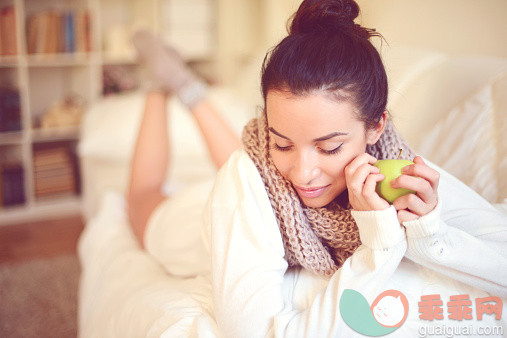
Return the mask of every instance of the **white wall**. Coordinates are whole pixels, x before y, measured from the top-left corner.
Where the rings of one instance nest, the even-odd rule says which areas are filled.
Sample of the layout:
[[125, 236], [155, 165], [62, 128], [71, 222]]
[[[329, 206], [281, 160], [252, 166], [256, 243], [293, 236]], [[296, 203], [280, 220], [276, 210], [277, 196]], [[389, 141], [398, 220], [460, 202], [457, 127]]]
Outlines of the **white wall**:
[[[362, 14], [358, 20], [361, 24], [375, 28], [384, 35], [390, 45], [406, 44], [441, 50], [453, 54], [474, 54], [500, 56], [507, 57], [507, 0], [356, 0], [360, 7]], [[264, 30], [260, 46], [269, 46], [275, 43], [286, 34], [285, 26], [289, 16], [297, 10], [301, 0], [252, 0], [258, 3], [263, 3], [262, 15], [263, 19], [259, 21], [260, 31]]]
[[[218, 7], [218, 72], [223, 83], [232, 83], [241, 81], [242, 71], [245, 65], [253, 61], [258, 63], [260, 58], [264, 55], [269, 48], [277, 44], [287, 33], [285, 26], [288, 19], [297, 8], [302, 0], [218, 0]], [[260, 73], [260, 68], [256, 71]]]
[[507, 36], [507, 0], [357, 0], [362, 12], [360, 21], [363, 25], [375, 28], [385, 37], [390, 45], [406, 44], [444, 51], [453, 54], [471, 54], [507, 57], [507, 44], [505, 40]]
[[263, 27], [263, 36], [258, 47], [268, 48], [276, 44], [287, 35], [286, 25], [289, 18], [297, 9], [302, 1], [300, 0], [261, 0], [263, 4], [262, 12], [265, 19]]
[[[366, 26], [375, 28], [384, 35], [390, 46], [403, 45], [414, 45], [453, 54], [477, 54], [507, 57], [507, 44], [505, 40], [507, 36], [507, 0], [356, 0], [361, 8], [361, 15], [358, 22]], [[223, 83], [246, 87], [245, 92], [258, 91], [258, 76], [260, 72], [260, 62], [266, 51], [286, 35], [286, 24], [288, 19], [297, 9], [302, 0], [219, 0], [218, 4], [219, 8], [219, 35], [218, 72]]]

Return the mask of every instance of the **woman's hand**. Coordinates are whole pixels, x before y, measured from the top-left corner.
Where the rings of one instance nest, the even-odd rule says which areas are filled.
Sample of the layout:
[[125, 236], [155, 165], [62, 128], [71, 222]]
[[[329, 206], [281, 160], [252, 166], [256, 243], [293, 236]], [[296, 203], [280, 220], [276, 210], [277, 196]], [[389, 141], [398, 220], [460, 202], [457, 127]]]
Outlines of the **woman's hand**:
[[416, 192], [415, 194], [407, 194], [396, 199], [393, 204], [398, 212], [398, 218], [400, 222], [409, 221], [414, 220], [429, 213], [436, 207], [438, 200], [437, 188], [439, 183], [439, 173], [435, 170], [426, 165], [421, 157], [417, 156], [414, 160], [414, 164], [407, 166], [402, 169], [402, 175], [390, 182], [393, 188], [403, 188], [412, 190]]
[[379, 169], [371, 164], [376, 163], [376, 158], [366, 153], [363, 153], [350, 162], [345, 168], [345, 175], [347, 187], [349, 195], [349, 200], [354, 210], [360, 211], [379, 210], [383, 210], [389, 207], [389, 203], [380, 197], [375, 190], [377, 182], [378, 182], [384, 179], [384, 175], [379, 173]]

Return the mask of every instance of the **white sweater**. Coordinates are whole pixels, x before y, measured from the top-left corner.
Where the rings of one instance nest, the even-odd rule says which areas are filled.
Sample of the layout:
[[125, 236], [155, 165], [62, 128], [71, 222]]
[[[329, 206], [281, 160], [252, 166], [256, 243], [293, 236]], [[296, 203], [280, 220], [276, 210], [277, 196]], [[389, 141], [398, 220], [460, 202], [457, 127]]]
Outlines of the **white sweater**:
[[[341, 319], [339, 302], [343, 289], [353, 289], [360, 292], [370, 304], [384, 290], [395, 289], [404, 293], [409, 301], [409, 313], [406, 321], [393, 335], [404, 336], [417, 334], [424, 327], [440, 325], [461, 327], [473, 324], [474, 328], [481, 326], [504, 326], [503, 331], [507, 331], [507, 217], [454, 177], [434, 165], [429, 164], [440, 172], [439, 203], [435, 210], [417, 220], [399, 225], [394, 206], [382, 211], [352, 212], [358, 226], [362, 244], [329, 281], [301, 268], [288, 269], [280, 231], [261, 178], [253, 163], [245, 152], [241, 150], [236, 152], [218, 173], [205, 213], [208, 246], [211, 253], [213, 301], [215, 315], [221, 335], [228, 337], [279, 336], [296, 337], [349, 337], [357, 334]], [[474, 320], [461, 322], [448, 319], [446, 303], [451, 295], [468, 294], [472, 302]], [[474, 299], [490, 295], [502, 297], [504, 304], [503, 318], [499, 322], [486, 314], [481, 322], [476, 320]], [[418, 303], [422, 295], [440, 294], [444, 305], [444, 320], [427, 321], [419, 319]]]

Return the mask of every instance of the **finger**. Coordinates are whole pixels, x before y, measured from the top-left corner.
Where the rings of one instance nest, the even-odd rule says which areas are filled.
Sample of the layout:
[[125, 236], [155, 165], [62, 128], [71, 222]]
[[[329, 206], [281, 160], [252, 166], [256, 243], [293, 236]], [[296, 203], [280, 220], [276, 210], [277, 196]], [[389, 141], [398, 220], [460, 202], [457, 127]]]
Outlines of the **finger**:
[[375, 190], [377, 183], [381, 181], [386, 177], [382, 174], [370, 174], [367, 178], [363, 187], [362, 195], [365, 201], [375, 210], [381, 210], [389, 207], [388, 201], [386, 201], [377, 194]]
[[413, 162], [417, 164], [421, 164], [426, 165], [425, 161], [424, 160], [421, 156], [416, 156], [413, 161]]
[[367, 163], [364, 163], [357, 169], [349, 179], [347, 183], [349, 190], [352, 190], [353, 194], [359, 195], [362, 194], [364, 184], [367, 178], [371, 174], [379, 174], [379, 169]]
[[403, 188], [415, 191], [418, 196], [426, 203], [432, 203], [436, 200], [437, 196], [437, 192], [428, 181], [423, 178], [407, 175], [402, 175], [392, 181], [391, 182], [391, 187], [396, 188]]
[[399, 210], [397, 215], [398, 217], [399, 223], [401, 224], [406, 221], [410, 221], [415, 220], [419, 218], [419, 216], [407, 210]]
[[438, 186], [440, 176], [439, 172], [427, 166], [421, 157], [417, 156], [414, 160], [415, 164], [411, 165], [405, 167], [401, 169], [402, 174], [419, 177], [423, 178], [429, 182], [434, 190], [436, 190]]
[[354, 158], [345, 168], [345, 173], [346, 177], [352, 177], [352, 176], [361, 165], [366, 164], [372, 164], [376, 162], [377, 160], [376, 158], [367, 153], [362, 153]]
[[380, 169], [367, 163], [365, 163], [360, 166], [357, 169], [351, 178], [355, 181], [361, 182], [361, 185], [363, 185], [367, 177], [371, 174], [378, 174], [380, 173]]
[[414, 194], [408, 194], [398, 198], [393, 202], [393, 206], [394, 206], [396, 210], [407, 210], [419, 216], [425, 215], [434, 209], [435, 205], [426, 203], [422, 201], [420, 197]]

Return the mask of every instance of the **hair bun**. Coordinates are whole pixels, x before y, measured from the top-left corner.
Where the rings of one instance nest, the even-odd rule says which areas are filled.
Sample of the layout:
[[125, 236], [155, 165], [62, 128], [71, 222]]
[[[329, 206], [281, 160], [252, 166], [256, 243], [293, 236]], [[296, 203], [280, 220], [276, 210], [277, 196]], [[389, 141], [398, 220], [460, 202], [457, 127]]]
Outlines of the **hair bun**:
[[324, 33], [322, 32], [332, 33], [347, 31], [353, 32], [368, 39], [373, 35], [377, 35], [374, 30], [364, 28], [354, 23], [354, 19], [358, 17], [360, 10], [358, 4], [352, 0], [304, 0], [297, 11], [292, 18], [292, 22], [290, 23], [289, 34], [292, 35], [310, 33]]

